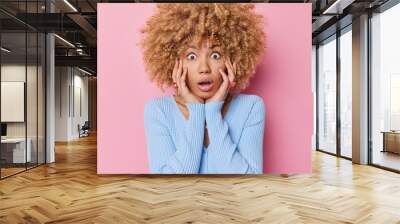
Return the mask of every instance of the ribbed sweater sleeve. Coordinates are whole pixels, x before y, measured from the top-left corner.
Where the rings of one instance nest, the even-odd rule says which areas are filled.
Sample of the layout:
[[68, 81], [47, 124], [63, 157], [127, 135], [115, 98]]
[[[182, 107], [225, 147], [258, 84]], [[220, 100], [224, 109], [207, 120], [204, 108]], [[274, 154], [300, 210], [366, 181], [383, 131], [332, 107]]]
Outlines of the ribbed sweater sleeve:
[[210, 102], [205, 105], [207, 127], [210, 140], [210, 144], [207, 149], [208, 153], [209, 169], [217, 173], [223, 173], [246, 174], [246, 173], [259, 174], [263, 173], [263, 143], [265, 116], [265, 107], [262, 98], [257, 97], [253, 105], [249, 114], [236, 114], [233, 116], [248, 116], [240, 138], [237, 144], [233, 142], [229, 133], [229, 128], [227, 122], [224, 121], [221, 114], [221, 109], [223, 105], [223, 101]]
[[[190, 114], [188, 120], [181, 119], [180, 127], [175, 129], [177, 138], [175, 144], [170, 133], [166, 116], [179, 116], [173, 111], [164, 111], [153, 101], [151, 101], [145, 105], [145, 113], [144, 115], [146, 139], [149, 156], [148, 155], [151, 173], [185, 174], [195, 174], [199, 172], [204, 138], [205, 113], [204, 104], [196, 103], [191, 103], [187, 104], [188, 109]], [[160, 104], [165, 102], [159, 101]], [[164, 109], [169, 107], [162, 107]]]

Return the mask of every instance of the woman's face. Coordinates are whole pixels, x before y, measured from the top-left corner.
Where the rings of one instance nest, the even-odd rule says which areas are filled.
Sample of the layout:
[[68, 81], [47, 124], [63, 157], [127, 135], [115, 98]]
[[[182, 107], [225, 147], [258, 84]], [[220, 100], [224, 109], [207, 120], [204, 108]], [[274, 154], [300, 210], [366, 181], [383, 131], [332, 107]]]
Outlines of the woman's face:
[[187, 85], [193, 94], [205, 100], [212, 97], [216, 93], [220, 86], [223, 80], [221, 75], [219, 71], [221, 69], [226, 72], [226, 69], [222, 52], [221, 47], [217, 45], [213, 45], [208, 41], [202, 41], [200, 46], [190, 45], [184, 53], [183, 57], [183, 65], [188, 67]]

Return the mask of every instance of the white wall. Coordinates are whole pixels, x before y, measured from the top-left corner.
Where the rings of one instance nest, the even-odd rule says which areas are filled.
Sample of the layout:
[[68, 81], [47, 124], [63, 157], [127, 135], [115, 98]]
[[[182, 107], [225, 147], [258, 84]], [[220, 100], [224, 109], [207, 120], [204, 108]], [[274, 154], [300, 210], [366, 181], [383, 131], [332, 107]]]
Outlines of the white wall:
[[[86, 76], [76, 68], [68, 67], [56, 67], [56, 81], [55, 85], [56, 89], [55, 94], [55, 118], [56, 122], [55, 141], [67, 141], [79, 138], [78, 128], [78, 124], [83, 125], [88, 119], [88, 77]], [[79, 108], [81, 105], [81, 113]]]
[[[25, 67], [25, 63], [24, 65], [14, 64], [9, 64], [7, 65], [2, 65], [1, 68], [1, 81], [17, 81], [26, 82], [25, 78], [26, 74], [26, 68], [28, 72], [29, 75], [33, 72], [29, 72], [34, 68], [31, 66]], [[11, 123], [7, 123], [7, 136], [10, 137], [25, 137], [25, 123], [23, 122], [9, 122]], [[6, 108], [1, 108], [2, 110], [6, 110]]]
[[[25, 66], [25, 64], [3, 64], [1, 67], [1, 82], [22, 82], [26, 83], [26, 107], [22, 106], [23, 114], [26, 110], [27, 120], [22, 122], [7, 122], [7, 137], [12, 138], [22, 138], [26, 136], [30, 139], [32, 155], [32, 161], [36, 162], [36, 157], [39, 158], [39, 163], [44, 163], [44, 159], [45, 141], [44, 137], [45, 131], [44, 127], [45, 123], [44, 112], [44, 95], [45, 91], [42, 68], [41, 66], [37, 67], [31, 65]], [[1, 107], [2, 112], [11, 109], [9, 108]], [[38, 157], [36, 153], [40, 153]], [[14, 111], [7, 111], [12, 113]]]
[[[28, 80], [27, 95], [27, 104], [28, 136], [34, 132], [36, 137], [36, 128], [37, 116], [36, 111], [37, 107], [36, 88], [36, 66], [28, 66], [16, 64], [6, 64], [1, 66], [1, 82], [12, 82], [14, 81], [27, 83], [25, 79], [27, 75]], [[7, 133], [8, 137], [25, 137], [25, 122], [7, 122]], [[41, 74], [41, 69], [39, 66], [39, 74]], [[8, 108], [2, 108], [2, 110], [6, 110]], [[39, 105], [40, 108], [43, 105]]]
[[55, 141], [68, 141], [68, 124], [69, 110], [68, 112], [69, 105], [68, 101], [70, 96], [68, 96], [70, 80], [69, 69], [68, 67], [56, 67], [55, 70]]

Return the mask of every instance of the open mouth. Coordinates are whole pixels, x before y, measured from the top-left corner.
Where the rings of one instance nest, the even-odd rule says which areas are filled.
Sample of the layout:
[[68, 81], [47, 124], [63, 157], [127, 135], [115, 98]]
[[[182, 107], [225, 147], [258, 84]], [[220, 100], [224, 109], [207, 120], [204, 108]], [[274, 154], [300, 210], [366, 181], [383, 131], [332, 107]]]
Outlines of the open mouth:
[[198, 86], [201, 91], [206, 92], [210, 91], [212, 89], [213, 85], [213, 81], [211, 80], [205, 80], [198, 82]]

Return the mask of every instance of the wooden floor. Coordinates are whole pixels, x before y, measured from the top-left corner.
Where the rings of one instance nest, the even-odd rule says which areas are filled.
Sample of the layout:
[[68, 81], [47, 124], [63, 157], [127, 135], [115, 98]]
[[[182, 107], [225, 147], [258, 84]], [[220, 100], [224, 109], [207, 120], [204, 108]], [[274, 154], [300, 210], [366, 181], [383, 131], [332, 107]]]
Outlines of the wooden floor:
[[18, 173], [26, 171], [27, 169], [31, 169], [37, 167], [37, 164], [35, 163], [27, 163], [26, 167], [25, 168], [25, 164], [18, 164], [18, 167], [5, 167], [7, 168], [2, 167], [0, 171], [1, 171], [1, 178], [5, 178], [9, 176], [14, 175]]
[[1, 168], [1, 176], [2, 178], [5, 177], [21, 172], [25, 171], [26, 169], [25, 167], [21, 168], [17, 167], [19, 168]]
[[79, 141], [56, 145], [56, 163], [39, 167], [0, 181], [0, 223], [178, 223], [356, 223], [400, 223], [400, 175], [369, 166], [352, 165], [349, 161], [318, 152], [313, 153], [313, 175], [295, 175], [287, 177], [276, 175], [252, 176], [145, 176], [124, 175], [102, 176], [96, 175], [96, 137], [89, 137]]
[[400, 170], [400, 154], [398, 154], [390, 152], [382, 152], [378, 150], [375, 150], [373, 153], [373, 163], [379, 165], [386, 167], [388, 167], [396, 170]]

